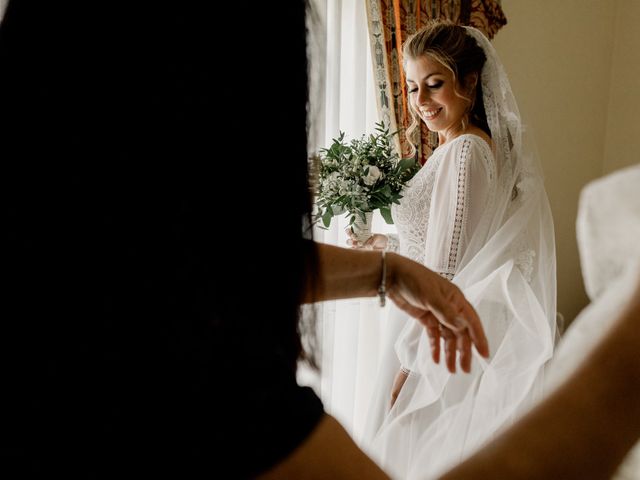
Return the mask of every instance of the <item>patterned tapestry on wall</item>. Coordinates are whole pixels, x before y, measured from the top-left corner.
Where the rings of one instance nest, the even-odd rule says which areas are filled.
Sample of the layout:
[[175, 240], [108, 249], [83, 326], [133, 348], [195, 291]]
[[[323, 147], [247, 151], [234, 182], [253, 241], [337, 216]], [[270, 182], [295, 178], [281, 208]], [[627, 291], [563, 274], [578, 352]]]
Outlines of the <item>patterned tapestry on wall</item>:
[[[470, 25], [484, 32], [490, 40], [507, 22], [499, 0], [367, 0], [367, 13], [376, 85], [376, 97], [380, 118], [390, 127], [391, 131], [400, 131], [397, 137], [397, 146], [403, 157], [410, 156], [411, 148], [404, 134], [410, 123], [406, 85], [402, 65], [401, 51], [404, 40], [431, 19], [446, 19], [462, 25]], [[417, 154], [422, 165], [437, 145], [437, 137], [421, 122], [421, 131]]]

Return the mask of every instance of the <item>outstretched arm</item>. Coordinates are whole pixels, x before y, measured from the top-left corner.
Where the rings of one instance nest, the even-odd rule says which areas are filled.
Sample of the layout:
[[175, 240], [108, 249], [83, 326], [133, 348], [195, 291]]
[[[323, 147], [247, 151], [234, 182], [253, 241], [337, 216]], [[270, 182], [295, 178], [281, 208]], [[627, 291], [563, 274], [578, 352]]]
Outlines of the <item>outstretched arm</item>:
[[[405, 257], [389, 252], [386, 256], [386, 283], [387, 295], [400, 308], [424, 324], [429, 331], [439, 330], [439, 324], [446, 325], [457, 336], [457, 346], [460, 353], [460, 363], [464, 371], [469, 371], [471, 360], [471, 344], [473, 343], [480, 354], [488, 356], [488, 344], [480, 320], [472, 306], [456, 286], [431, 270]], [[320, 270], [315, 291], [308, 291], [305, 298], [307, 302], [335, 299], [376, 296], [382, 277], [382, 256], [380, 252], [347, 249], [324, 244], [318, 244]], [[455, 349], [447, 356], [455, 360]]]

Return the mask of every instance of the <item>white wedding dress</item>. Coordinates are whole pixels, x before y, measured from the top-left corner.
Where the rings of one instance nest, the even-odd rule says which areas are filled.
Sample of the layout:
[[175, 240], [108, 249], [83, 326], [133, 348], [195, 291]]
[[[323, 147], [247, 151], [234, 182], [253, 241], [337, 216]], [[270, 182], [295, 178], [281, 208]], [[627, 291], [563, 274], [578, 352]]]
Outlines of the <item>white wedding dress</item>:
[[[491, 357], [485, 360], [475, 352], [471, 374], [450, 374], [443, 363], [435, 365], [431, 358], [429, 340], [422, 326], [393, 306], [385, 334], [386, 342], [362, 447], [395, 478], [431, 478], [470, 454], [512, 421], [542, 395], [544, 366], [552, 355], [555, 336], [556, 283], [553, 224], [540, 170], [535, 157], [524, 148], [520, 117], [508, 82], [493, 48], [478, 30], [467, 28], [487, 54], [488, 59], [481, 76], [485, 107], [491, 131], [493, 149], [479, 136], [465, 134], [437, 148], [427, 162], [404, 189], [401, 204], [391, 210], [399, 234], [394, 244], [399, 253], [424, 264], [457, 284], [479, 313], [489, 341]], [[389, 409], [391, 385], [401, 366], [411, 371], [393, 407]]]

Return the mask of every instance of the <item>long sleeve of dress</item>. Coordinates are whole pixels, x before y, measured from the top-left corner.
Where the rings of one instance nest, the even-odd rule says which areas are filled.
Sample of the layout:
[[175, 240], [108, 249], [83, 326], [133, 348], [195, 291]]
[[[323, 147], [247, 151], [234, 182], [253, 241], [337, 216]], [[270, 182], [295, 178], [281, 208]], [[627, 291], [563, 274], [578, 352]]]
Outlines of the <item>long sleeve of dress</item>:
[[[491, 208], [495, 194], [493, 163], [489, 146], [479, 137], [472, 135], [466, 135], [449, 145], [439, 162], [434, 178], [427, 216], [426, 236], [424, 246], [424, 264], [451, 281], [464, 261], [469, 245], [483, 245], [487, 227], [482, 221], [483, 213]], [[397, 352], [402, 365], [412, 371], [421, 360], [419, 357], [426, 355], [429, 359], [429, 352], [419, 352], [420, 339], [425, 335], [420, 323], [409, 323], [396, 346]]]
[[425, 248], [425, 265], [452, 280], [461, 265], [470, 244], [484, 243], [474, 240], [480, 236], [483, 241], [486, 234], [481, 231], [487, 227], [482, 222], [483, 213], [491, 207], [494, 190], [492, 183], [495, 177], [488, 145], [479, 137], [467, 135], [462, 140], [455, 142], [442, 160], [436, 175], [431, 201]]

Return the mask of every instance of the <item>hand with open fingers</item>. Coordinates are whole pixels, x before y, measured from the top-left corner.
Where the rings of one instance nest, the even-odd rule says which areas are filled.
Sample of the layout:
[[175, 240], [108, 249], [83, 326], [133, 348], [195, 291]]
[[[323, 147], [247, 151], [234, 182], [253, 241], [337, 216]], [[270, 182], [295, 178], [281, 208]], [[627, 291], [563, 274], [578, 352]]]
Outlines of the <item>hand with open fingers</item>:
[[457, 334], [452, 330], [441, 324], [440, 327], [440, 336], [443, 340], [445, 353], [445, 362], [448, 370], [452, 373], [456, 373], [456, 358], [458, 352], [459, 354], [459, 361], [461, 369], [465, 372], [469, 372], [471, 367], [471, 340], [466, 329]]
[[407, 258], [393, 254], [387, 254], [388, 283], [387, 291], [390, 299], [401, 309], [425, 325], [430, 341], [432, 357], [435, 362], [439, 363], [441, 352], [441, 342], [444, 346], [445, 361], [448, 371], [456, 373], [456, 357], [458, 357], [461, 371], [470, 372], [473, 345], [482, 357], [489, 357], [488, 343], [480, 320], [475, 310], [458, 287], [438, 274]]
[[356, 236], [352, 231], [351, 227], [346, 227], [345, 231], [348, 237], [347, 241], [347, 245], [355, 249], [384, 250], [386, 249], [388, 240], [386, 235], [380, 234], [373, 234], [367, 238], [367, 240], [363, 242], [358, 240]]

